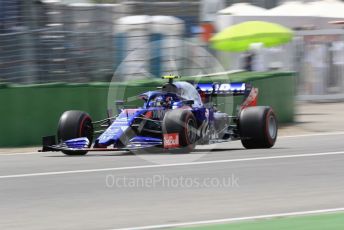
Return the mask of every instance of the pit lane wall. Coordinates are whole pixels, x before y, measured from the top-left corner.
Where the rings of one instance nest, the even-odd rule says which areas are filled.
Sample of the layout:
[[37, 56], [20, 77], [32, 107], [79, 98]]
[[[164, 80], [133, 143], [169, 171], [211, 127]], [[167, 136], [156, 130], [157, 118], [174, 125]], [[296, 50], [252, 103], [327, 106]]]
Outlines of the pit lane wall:
[[[125, 83], [99, 83], [77, 84], [55, 83], [48, 84], [26, 85], [0, 84], [0, 111], [1, 115], [0, 124], [0, 147], [14, 147], [40, 145], [42, 136], [53, 135], [56, 133], [57, 123], [60, 116], [65, 110], [82, 110], [88, 112], [94, 120], [105, 118], [107, 111], [108, 94], [109, 88], [124, 92], [125, 98], [133, 96], [148, 90], [153, 90], [163, 82], [162, 80], [142, 80], [138, 81]], [[280, 123], [287, 123], [293, 121], [294, 113], [294, 94], [295, 90], [294, 77], [294, 73], [286, 72], [252, 73], [243, 72], [234, 74], [202, 77], [203, 78], [184, 78], [181, 80], [191, 80], [201, 82], [245, 82], [251, 82], [254, 86], [259, 88], [259, 94], [258, 105], [271, 105], [276, 112]], [[229, 101], [233, 106], [226, 106], [226, 109], [229, 113], [235, 110], [235, 106], [243, 99], [237, 96], [233, 102]], [[139, 101], [135, 100], [130, 103], [133, 106], [138, 105]], [[220, 110], [225, 110], [225, 108], [219, 103]]]

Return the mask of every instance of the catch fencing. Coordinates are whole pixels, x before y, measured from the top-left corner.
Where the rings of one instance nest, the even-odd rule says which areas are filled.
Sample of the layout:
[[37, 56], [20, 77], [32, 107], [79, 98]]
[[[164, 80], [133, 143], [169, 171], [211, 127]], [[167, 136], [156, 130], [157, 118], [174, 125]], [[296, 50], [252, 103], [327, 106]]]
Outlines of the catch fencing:
[[[110, 81], [115, 70], [126, 56], [119, 40], [122, 35], [118, 33], [117, 23], [120, 18], [133, 15], [163, 15], [176, 17], [183, 22], [183, 32], [181, 38], [193, 39], [194, 32], [199, 20], [199, 1], [175, 1], [171, 2], [159, 1], [119, 1], [113, 4], [63, 4], [52, 1], [18, 0], [1, 0], [0, 5], [0, 82], [27, 83], [72, 82], [79, 82]], [[182, 65], [177, 69], [187, 75], [192, 75], [189, 63], [182, 61]], [[163, 73], [155, 70], [149, 71], [161, 74]]]

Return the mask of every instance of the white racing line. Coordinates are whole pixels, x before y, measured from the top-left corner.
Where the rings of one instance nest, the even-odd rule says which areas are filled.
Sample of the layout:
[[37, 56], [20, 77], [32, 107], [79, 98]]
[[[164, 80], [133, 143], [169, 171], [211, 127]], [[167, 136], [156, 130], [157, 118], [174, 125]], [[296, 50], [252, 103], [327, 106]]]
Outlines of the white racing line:
[[257, 220], [274, 218], [289, 217], [293, 216], [310, 215], [329, 213], [336, 212], [340, 212], [344, 211], [344, 208], [334, 208], [332, 209], [325, 209], [319, 210], [305, 211], [295, 212], [281, 213], [264, 215], [252, 216], [244, 217], [230, 218], [220, 219], [210, 220], [200, 221], [188, 222], [172, 224], [153, 225], [147, 226], [133, 227], [127, 228], [123, 228], [111, 229], [114, 230], [140, 230], [153, 229], [172, 228], [189, 226], [198, 225], [221, 224], [219, 223], [229, 223], [241, 221]]
[[[28, 155], [37, 154], [41, 152], [35, 151], [33, 152], [24, 152], [20, 153], [12, 152], [14, 153], [8, 152], [0, 152], [0, 156], [5, 156], [20, 155]], [[38, 147], [37, 149], [39, 149]]]
[[344, 131], [340, 131], [336, 132], [327, 132], [311, 133], [305, 134], [293, 135], [279, 136], [278, 139], [291, 138], [308, 137], [319, 136], [323, 136], [340, 135], [344, 135]]
[[[327, 132], [313, 133], [305, 134], [293, 135], [279, 136], [278, 139], [293, 138], [305, 137], [322, 136], [340, 135], [344, 135], [344, 131], [339, 131], [337, 132]], [[7, 156], [24, 155], [28, 155], [37, 154], [41, 152], [35, 151], [33, 152], [24, 152], [20, 153], [12, 152], [13, 153], [7, 152], [0, 152], [0, 157], [3, 156]], [[37, 151], [39, 148], [41, 147], [37, 147]]]
[[131, 166], [111, 168], [88, 169], [82, 170], [58, 171], [46, 172], [36, 173], [20, 174], [4, 175], [0, 176], [0, 179], [15, 178], [33, 177], [42, 176], [61, 175], [68, 174], [72, 174], [89, 173], [96, 172], [119, 171], [128, 170], [145, 169], [156, 168], [169, 167], [186, 166], [203, 165], [225, 163], [241, 162], [252, 161], [266, 160], [283, 159], [291, 158], [312, 157], [324, 156], [339, 155], [343, 155], [344, 151], [340, 151], [336, 152], [331, 152], [313, 153], [303, 154], [287, 155], [283, 155], [264, 157], [255, 157], [234, 159], [222, 160], [207, 161], [191, 162], [181, 163], [163, 164], [145, 165]]

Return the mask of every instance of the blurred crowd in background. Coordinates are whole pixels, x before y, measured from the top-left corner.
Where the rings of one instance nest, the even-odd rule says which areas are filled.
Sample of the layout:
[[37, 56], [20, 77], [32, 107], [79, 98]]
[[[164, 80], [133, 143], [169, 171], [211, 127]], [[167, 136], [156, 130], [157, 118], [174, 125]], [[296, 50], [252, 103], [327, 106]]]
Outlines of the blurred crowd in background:
[[[231, 25], [241, 22], [255, 20], [275, 22], [293, 29], [295, 33], [293, 42], [283, 46], [267, 49], [258, 44], [252, 45], [253, 60], [250, 70], [259, 72], [266, 71], [295, 71], [298, 77], [296, 82], [300, 99], [325, 98], [344, 98], [344, 25], [340, 23], [344, 18], [344, 2], [337, 0], [301, 1], [257, 0], [247, 1], [209, 0], [141, 1], [114, 0], [0, 0], [0, 82], [10, 82], [23, 84], [57, 82], [83, 82], [110, 81], [116, 69], [123, 80], [145, 77], [156, 77], [170, 73], [190, 76], [200, 74], [206, 74], [212, 71], [212, 65], [209, 59], [216, 56], [226, 71], [241, 69], [245, 67], [244, 61], [246, 53], [215, 52], [210, 46], [208, 41], [213, 34]], [[208, 52], [202, 52], [184, 44], [181, 40], [187, 41], [201, 48]], [[118, 67], [124, 63], [126, 64], [118, 71]], [[139, 55], [129, 55], [136, 51]]]

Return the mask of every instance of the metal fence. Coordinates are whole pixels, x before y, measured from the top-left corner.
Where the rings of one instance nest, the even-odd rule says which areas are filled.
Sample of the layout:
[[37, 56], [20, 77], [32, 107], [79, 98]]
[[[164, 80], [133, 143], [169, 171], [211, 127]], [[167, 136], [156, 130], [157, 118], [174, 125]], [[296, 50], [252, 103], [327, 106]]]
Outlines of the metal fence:
[[[61, 81], [70, 82], [109, 81], [120, 61], [123, 61], [123, 54], [121, 45], [118, 41], [118, 37], [123, 35], [117, 34], [116, 21], [120, 18], [131, 15], [169, 15], [174, 16], [182, 20], [184, 24], [183, 38], [192, 39], [194, 27], [198, 25], [199, 17], [199, 1], [175, 1], [171, 2], [157, 1], [120, 1], [116, 4], [71, 4], [67, 5], [30, 0], [23, 1], [17, 0], [1, 0], [0, 8], [0, 82], [32, 83], [55, 82]], [[185, 66], [179, 68], [183, 69], [192, 68], [187, 62], [183, 62]]]
[[[123, 33], [119, 33], [117, 22], [120, 18], [132, 15], [159, 15], [172, 16], [179, 19], [183, 24], [183, 32], [176, 37], [166, 32], [164, 39], [170, 39], [181, 38], [199, 45], [207, 49], [207, 45], [201, 41], [199, 34], [200, 11], [201, 5], [205, 0], [140, 0], [136, 1], [128, 0], [88, 0], [94, 4], [61, 4], [68, 2], [79, 2], [70, 0], [62, 0], [58, 1], [50, 0], [0, 0], [0, 82], [28, 83], [65, 82], [109, 81], [121, 62], [128, 62], [127, 67], [123, 73], [125, 78], [131, 75], [137, 77], [147, 74], [147, 71], [156, 75], [174, 72], [184, 75], [204, 74], [211, 73], [213, 64], [210, 55], [195, 51], [179, 45], [175, 46], [160, 44], [156, 47], [152, 47], [147, 55], [163, 55], [173, 49], [184, 53], [183, 57], [173, 57], [153, 58], [141, 67], [137, 66], [139, 62], [125, 59], [133, 47], [129, 43], [135, 40], [141, 42], [152, 42], [161, 39], [157, 33], [145, 34], [145, 30], [150, 30], [154, 25], [150, 23], [139, 33], [130, 33], [130, 36], [123, 37]], [[250, 0], [254, 4], [269, 8], [276, 5], [277, 0]], [[225, 0], [225, 6], [242, 0]], [[105, 2], [112, 4], [96, 4]], [[197, 64], [189, 60], [196, 60]]]

